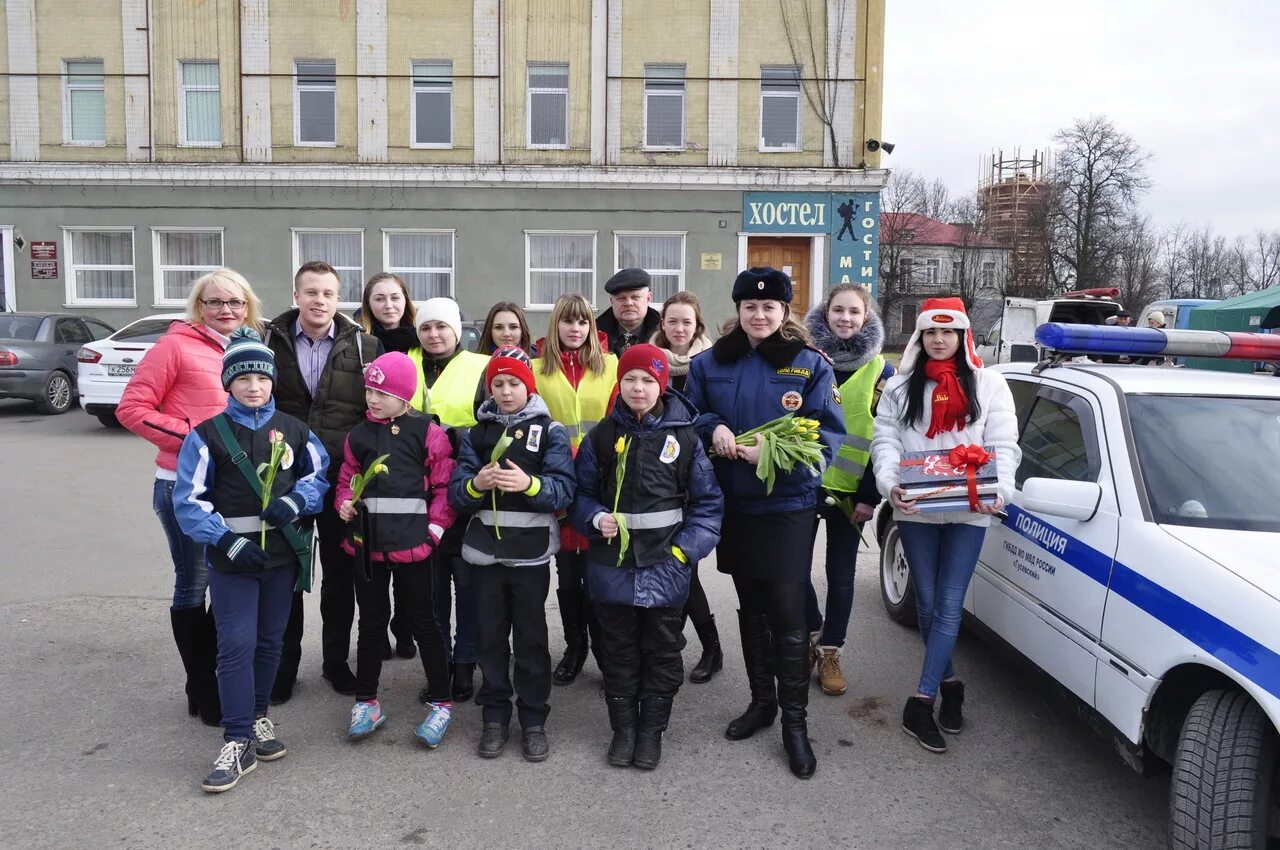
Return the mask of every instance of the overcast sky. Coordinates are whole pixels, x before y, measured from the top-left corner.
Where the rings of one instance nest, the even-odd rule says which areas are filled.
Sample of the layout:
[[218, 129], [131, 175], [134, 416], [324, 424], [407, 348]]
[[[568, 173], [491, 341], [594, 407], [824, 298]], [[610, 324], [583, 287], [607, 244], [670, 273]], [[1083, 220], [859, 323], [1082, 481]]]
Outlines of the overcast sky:
[[981, 158], [997, 148], [1031, 150], [1048, 147], [1055, 131], [1088, 114], [1106, 114], [1151, 154], [1148, 172], [1154, 185], [1141, 205], [1161, 225], [1179, 221], [1210, 226], [1226, 236], [1280, 228], [1280, 4], [1271, 0], [1224, 0], [1212, 4], [1187, 0], [1074, 0], [1054, 3], [987, 0], [887, 0], [884, 139], [899, 146], [883, 163], [945, 180], [956, 194], [976, 189]]

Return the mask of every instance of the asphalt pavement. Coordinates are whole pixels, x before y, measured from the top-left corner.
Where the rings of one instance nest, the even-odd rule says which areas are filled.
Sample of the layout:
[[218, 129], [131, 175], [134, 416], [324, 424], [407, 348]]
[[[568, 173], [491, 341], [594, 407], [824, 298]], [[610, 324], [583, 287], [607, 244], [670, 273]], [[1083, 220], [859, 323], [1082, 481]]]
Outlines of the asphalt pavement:
[[[303, 666], [295, 697], [271, 713], [290, 755], [259, 767], [228, 794], [206, 795], [198, 786], [220, 748], [221, 734], [186, 716], [180, 664], [166, 616], [173, 573], [162, 531], [151, 510], [152, 450], [128, 431], [106, 429], [79, 409], [47, 418], [23, 401], [0, 404], [0, 764], [0, 845], [12, 847], [299, 847], [454, 846], [526, 847], [756, 847], [1139, 848], [1165, 845], [1168, 778], [1141, 778], [1027, 670], [967, 631], [960, 639], [955, 663], [967, 683], [966, 728], [943, 756], [929, 754], [901, 732], [900, 709], [915, 684], [922, 652], [917, 633], [888, 621], [880, 602], [875, 551], [860, 556], [856, 602], [843, 664], [851, 689], [842, 698], [811, 691], [809, 731], [819, 763], [813, 780], [795, 780], [787, 769], [777, 725], [742, 743], [725, 740], [722, 729], [748, 702], [731, 582], [706, 561], [699, 568], [725, 643], [725, 670], [708, 685], [684, 685], [677, 698], [659, 770], [613, 769], [603, 759], [610, 733], [594, 660], [574, 685], [554, 689], [548, 728], [552, 757], [540, 765], [522, 761], [516, 736], [495, 762], [478, 759], [479, 708], [461, 705], [441, 748], [427, 752], [411, 735], [422, 714], [415, 697], [423, 676], [419, 661], [387, 661], [381, 690], [389, 723], [373, 737], [355, 746], [344, 739], [351, 699], [334, 694], [320, 678], [318, 593], [308, 596]], [[552, 592], [547, 612], [555, 658], [563, 644]], [[695, 663], [700, 646], [690, 626], [685, 668]], [[824, 593], [820, 555], [814, 581]]]

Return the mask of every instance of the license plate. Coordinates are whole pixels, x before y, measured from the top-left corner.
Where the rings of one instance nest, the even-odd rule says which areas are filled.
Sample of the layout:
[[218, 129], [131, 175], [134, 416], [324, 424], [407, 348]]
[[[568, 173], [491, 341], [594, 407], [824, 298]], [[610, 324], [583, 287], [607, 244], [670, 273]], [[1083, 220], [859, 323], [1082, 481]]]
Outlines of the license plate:
[[135, 373], [136, 365], [131, 364], [129, 365], [108, 365], [108, 376], [131, 376]]

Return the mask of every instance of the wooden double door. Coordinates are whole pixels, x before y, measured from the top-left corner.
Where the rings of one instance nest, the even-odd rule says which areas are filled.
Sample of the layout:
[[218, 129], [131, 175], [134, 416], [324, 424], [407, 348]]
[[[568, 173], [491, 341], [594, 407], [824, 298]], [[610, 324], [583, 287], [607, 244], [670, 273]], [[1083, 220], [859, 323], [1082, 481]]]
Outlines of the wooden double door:
[[749, 236], [748, 241], [748, 267], [772, 267], [786, 272], [793, 282], [792, 314], [798, 321], [802, 321], [810, 306], [810, 273], [811, 239], [807, 237], [783, 237]]

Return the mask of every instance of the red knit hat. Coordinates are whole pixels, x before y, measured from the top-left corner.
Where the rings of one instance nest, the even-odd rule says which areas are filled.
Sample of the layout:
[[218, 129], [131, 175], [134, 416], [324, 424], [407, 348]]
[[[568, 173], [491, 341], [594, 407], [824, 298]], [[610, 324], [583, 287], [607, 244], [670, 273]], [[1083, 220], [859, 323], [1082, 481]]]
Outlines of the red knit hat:
[[497, 349], [490, 358], [486, 368], [485, 376], [486, 388], [491, 391], [491, 385], [495, 376], [502, 374], [511, 375], [518, 378], [525, 386], [529, 394], [537, 393], [536, 379], [531, 369], [531, 362], [527, 353], [518, 347], [507, 346]]
[[619, 360], [617, 374], [619, 382], [625, 374], [633, 370], [640, 370], [649, 374], [659, 383], [660, 393], [667, 391], [670, 375], [668, 360], [663, 350], [651, 344], [645, 343], [628, 347]]
[[388, 352], [375, 359], [365, 370], [365, 386], [386, 393], [410, 404], [418, 388], [418, 380], [416, 368], [408, 356], [400, 352]]

